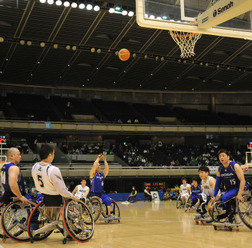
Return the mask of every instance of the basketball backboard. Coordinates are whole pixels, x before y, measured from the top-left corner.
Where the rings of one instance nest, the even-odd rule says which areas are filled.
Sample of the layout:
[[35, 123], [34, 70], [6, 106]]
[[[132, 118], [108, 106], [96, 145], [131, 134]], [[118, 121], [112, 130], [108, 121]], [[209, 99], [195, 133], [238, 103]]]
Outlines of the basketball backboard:
[[136, 0], [136, 16], [138, 25], [144, 27], [167, 30], [171, 30], [205, 34], [212, 35], [248, 39], [252, 39], [252, 0]]

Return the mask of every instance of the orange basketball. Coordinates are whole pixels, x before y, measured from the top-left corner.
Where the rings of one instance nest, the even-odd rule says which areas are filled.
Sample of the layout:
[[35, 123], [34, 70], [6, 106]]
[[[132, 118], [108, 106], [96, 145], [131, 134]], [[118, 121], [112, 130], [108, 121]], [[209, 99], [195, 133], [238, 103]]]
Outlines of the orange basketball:
[[128, 49], [122, 48], [124, 49], [122, 49], [118, 52], [118, 56], [120, 60], [125, 61], [127, 61], [130, 57], [130, 53]]

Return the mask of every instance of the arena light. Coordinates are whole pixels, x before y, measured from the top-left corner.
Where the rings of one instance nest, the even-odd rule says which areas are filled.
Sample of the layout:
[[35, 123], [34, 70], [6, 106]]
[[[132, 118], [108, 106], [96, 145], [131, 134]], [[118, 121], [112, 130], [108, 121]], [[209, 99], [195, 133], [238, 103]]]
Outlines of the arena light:
[[51, 5], [54, 4], [54, 0], [47, 0], [47, 3]]
[[80, 5], [79, 3], [79, 9], [84, 9], [85, 8], [85, 4], [81, 3]]
[[129, 11], [128, 16], [130, 17], [134, 16], [134, 12], [133, 11]]
[[60, 0], [58, 0], [54, 3], [58, 6], [61, 6], [62, 5], [62, 1]]
[[71, 5], [72, 8], [77, 8], [77, 6], [78, 6], [76, 2], [73, 2]]
[[88, 10], [92, 10], [93, 8], [94, 7], [90, 4], [87, 4], [86, 9]]
[[4, 42], [4, 38], [2, 37], [0, 37], [0, 43]]
[[124, 10], [120, 13], [124, 16], [125, 16], [129, 13], [125, 10]]
[[99, 11], [100, 10], [100, 6], [99, 5], [95, 5], [94, 7], [94, 11]]
[[109, 13], [114, 13], [115, 12], [114, 8], [110, 8], [109, 11]]
[[40, 0], [40, 3], [46, 3], [46, 0]]
[[63, 5], [66, 7], [69, 7], [70, 5], [71, 4], [67, 1], [65, 1]]

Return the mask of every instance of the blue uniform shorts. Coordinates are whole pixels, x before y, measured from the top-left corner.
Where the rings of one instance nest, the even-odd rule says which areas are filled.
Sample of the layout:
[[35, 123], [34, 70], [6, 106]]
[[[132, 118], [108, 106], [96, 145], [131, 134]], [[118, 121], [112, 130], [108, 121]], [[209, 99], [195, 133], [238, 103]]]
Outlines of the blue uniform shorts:
[[234, 188], [230, 190], [223, 195], [221, 199], [222, 199], [222, 203], [224, 203], [224, 204], [230, 200], [233, 199], [235, 199], [238, 193], [239, 189], [240, 188]]
[[192, 194], [191, 199], [193, 205], [197, 203], [196, 202], [198, 201], [198, 196], [197, 195], [193, 195]]
[[111, 200], [109, 196], [105, 194], [101, 194], [101, 197], [103, 204], [104, 202], [107, 206], [111, 206]]

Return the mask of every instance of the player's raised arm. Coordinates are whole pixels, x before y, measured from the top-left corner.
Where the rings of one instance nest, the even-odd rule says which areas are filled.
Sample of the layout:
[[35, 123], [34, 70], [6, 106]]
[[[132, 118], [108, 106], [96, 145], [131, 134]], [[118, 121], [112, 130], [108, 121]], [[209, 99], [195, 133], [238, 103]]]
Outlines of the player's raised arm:
[[238, 164], [235, 164], [234, 169], [235, 167], [235, 171], [237, 176], [240, 181], [240, 184], [238, 193], [236, 199], [237, 197], [237, 200], [244, 202], [244, 200], [242, 196], [242, 195], [245, 185], [246, 182], [245, 181], [244, 174], [241, 168]]
[[90, 171], [90, 178], [93, 178], [95, 176], [95, 172], [96, 172], [98, 165], [99, 167], [99, 162], [103, 155], [101, 154], [99, 154], [92, 167]]
[[105, 168], [103, 172], [104, 177], [105, 179], [108, 174], [109, 170], [109, 166], [106, 159], [106, 154], [105, 154], [101, 157], [103, 157], [103, 161], [104, 161]]

